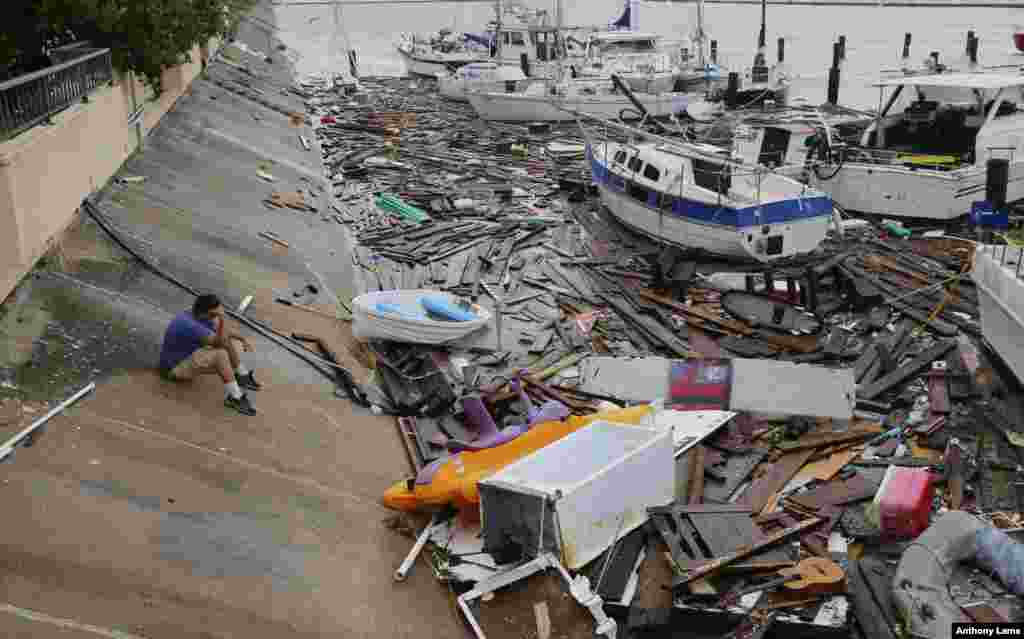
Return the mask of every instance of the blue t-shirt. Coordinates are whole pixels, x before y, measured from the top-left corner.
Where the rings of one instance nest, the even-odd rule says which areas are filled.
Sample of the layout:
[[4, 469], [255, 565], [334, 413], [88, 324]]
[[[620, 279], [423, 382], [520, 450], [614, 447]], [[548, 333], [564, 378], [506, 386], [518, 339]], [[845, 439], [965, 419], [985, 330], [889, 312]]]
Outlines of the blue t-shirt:
[[202, 339], [215, 334], [213, 320], [196, 320], [190, 311], [185, 311], [176, 316], [169, 325], [164, 337], [160, 358], [160, 368], [164, 370], [170, 370], [189, 357], [202, 346]]

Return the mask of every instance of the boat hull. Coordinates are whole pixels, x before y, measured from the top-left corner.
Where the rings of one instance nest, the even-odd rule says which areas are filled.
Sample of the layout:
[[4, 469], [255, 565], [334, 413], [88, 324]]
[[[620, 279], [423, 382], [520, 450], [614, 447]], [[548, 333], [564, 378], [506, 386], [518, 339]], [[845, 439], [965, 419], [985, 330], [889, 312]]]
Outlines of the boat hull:
[[1024, 282], [1018, 274], [1016, 265], [1024, 257], [1022, 248], [1001, 246], [979, 246], [975, 253], [972, 277], [977, 286], [982, 333], [984, 337], [1020, 382], [1024, 383], [1024, 313]]
[[[515, 94], [477, 93], [468, 96], [468, 100], [481, 118], [490, 121], [511, 121], [520, 122], [543, 121], [573, 121], [575, 117], [572, 111], [582, 112], [599, 118], [618, 118], [625, 108], [636, 114], [636, 107], [623, 95], [586, 97], [582, 96], [563, 97]], [[656, 95], [634, 94], [648, 111], [651, 117], [666, 117], [684, 111], [688, 103], [688, 97], [684, 94], [673, 93]]]
[[[814, 250], [825, 237], [832, 219], [831, 214], [779, 224], [759, 225], [755, 227], [742, 227], [712, 224], [673, 215], [640, 203], [626, 194], [599, 183], [597, 187], [604, 205], [615, 218], [630, 229], [657, 240], [685, 249], [694, 249], [743, 260], [755, 260], [759, 262], [768, 262], [789, 257]], [[782, 250], [779, 254], [770, 256], [757, 252], [756, 243], [760, 237], [783, 236]]]
[[[833, 178], [821, 179], [809, 171], [812, 186], [830, 194], [835, 202], [845, 209], [856, 212], [895, 218], [927, 219], [949, 221], [969, 214], [973, 202], [985, 199], [986, 176], [984, 167], [972, 166], [952, 171], [921, 169], [852, 162], [847, 161]], [[1024, 198], [1024, 162], [1013, 162], [1011, 166], [1007, 188], [1007, 200], [1011, 202]], [[825, 166], [820, 173], [827, 176], [834, 170]]]
[[440, 74], [478, 60], [469, 56], [440, 60], [420, 57], [413, 54], [401, 47], [396, 47], [408, 74], [416, 76], [435, 78]]

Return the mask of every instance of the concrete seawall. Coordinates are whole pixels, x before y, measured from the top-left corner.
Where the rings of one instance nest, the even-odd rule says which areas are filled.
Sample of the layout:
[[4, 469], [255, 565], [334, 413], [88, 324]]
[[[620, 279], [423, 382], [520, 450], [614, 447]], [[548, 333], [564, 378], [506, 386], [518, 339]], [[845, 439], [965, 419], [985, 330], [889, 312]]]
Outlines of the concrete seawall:
[[[410, 469], [392, 418], [371, 415], [334, 395], [334, 383], [300, 359], [244, 328], [256, 350], [244, 357], [266, 387], [252, 398], [260, 414], [246, 418], [224, 408], [221, 380], [204, 377], [189, 385], [162, 381], [154, 369], [167, 320], [191, 304], [190, 294], [146, 269], [83, 216], [0, 309], [0, 396], [21, 400], [26, 421], [43, 414], [42, 400], [57, 400], [95, 379], [97, 391], [48, 423], [45, 434], [6, 465], [0, 496], [7, 508], [0, 562], [4, 567], [0, 636], [103, 636], [152, 639], [324, 637], [383, 638], [456, 637], [463, 633], [442, 588], [423, 561], [399, 588], [393, 582], [394, 561], [407, 553], [411, 541], [384, 528], [380, 494]], [[245, 48], [225, 45], [151, 132], [142, 151], [134, 154], [92, 198], [102, 216], [132, 250], [188, 286], [216, 293], [233, 309], [248, 294], [256, 297], [246, 314], [283, 334], [308, 333], [323, 338], [356, 375], [365, 374], [348, 354], [349, 326], [334, 319], [274, 303], [275, 297], [306, 291], [303, 302], [328, 314], [335, 308], [330, 292], [346, 295], [352, 267], [341, 226], [329, 217], [329, 190], [318, 149], [305, 150], [298, 136], [315, 139], [285, 56], [274, 48], [272, 65]], [[273, 193], [299, 192], [314, 211], [265, 206]], [[268, 46], [264, 30], [243, 25], [238, 40], [257, 50]], [[0, 421], [0, 441], [25, 426], [25, 421]], [[268, 1], [253, 12], [262, 21], [274, 21]], [[259, 235], [269, 230], [288, 243], [286, 248]]]

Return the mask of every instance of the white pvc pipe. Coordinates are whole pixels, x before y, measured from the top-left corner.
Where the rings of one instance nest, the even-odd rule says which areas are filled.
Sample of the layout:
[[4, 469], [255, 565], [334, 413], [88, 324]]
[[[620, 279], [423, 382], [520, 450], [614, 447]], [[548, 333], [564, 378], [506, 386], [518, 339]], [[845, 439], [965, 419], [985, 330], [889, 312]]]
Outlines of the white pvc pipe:
[[95, 389], [95, 383], [91, 382], [85, 387], [80, 390], [20, 432], [12, 437], [0, 447], [0, 460], [2, 460], [11, 454], [20, 441], [42, 426], [50, 419], [64, 410], [83, 396]]
[[408, 574], [425, 545], [429, 539], [435, 527], [435, 523], [432, 519], [430, 522], [419, 536], [409, 553], [394, 574], [395, 581], [402, 582], [406, 579]]

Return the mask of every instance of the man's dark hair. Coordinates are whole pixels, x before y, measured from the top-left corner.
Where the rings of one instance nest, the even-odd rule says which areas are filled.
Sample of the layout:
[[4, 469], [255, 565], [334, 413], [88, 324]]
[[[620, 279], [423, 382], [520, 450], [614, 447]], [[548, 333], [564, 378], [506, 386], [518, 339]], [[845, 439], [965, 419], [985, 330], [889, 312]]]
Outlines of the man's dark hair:
[[193, 305], [192, 312], [194, 316], [206, 315], [205, 314], [222, 305], [220, 300], [215, 294], [204, 294], [197, 297]]

